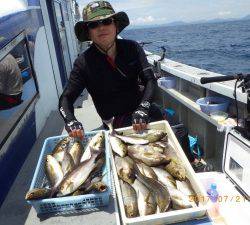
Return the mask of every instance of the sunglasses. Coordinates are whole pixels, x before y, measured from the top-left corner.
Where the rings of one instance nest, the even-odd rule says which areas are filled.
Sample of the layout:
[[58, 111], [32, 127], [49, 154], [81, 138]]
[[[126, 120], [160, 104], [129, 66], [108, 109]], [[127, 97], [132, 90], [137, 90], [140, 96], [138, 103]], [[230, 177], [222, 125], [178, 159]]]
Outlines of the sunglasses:
[[106, 19], [100, 20], [87, 23], [87, 27], [91, 29], [95, 29], [96, 28], [100, 25], [102, 25], [107, 26], [112, 24], [114, 20], [113, 18], [108, 18]]

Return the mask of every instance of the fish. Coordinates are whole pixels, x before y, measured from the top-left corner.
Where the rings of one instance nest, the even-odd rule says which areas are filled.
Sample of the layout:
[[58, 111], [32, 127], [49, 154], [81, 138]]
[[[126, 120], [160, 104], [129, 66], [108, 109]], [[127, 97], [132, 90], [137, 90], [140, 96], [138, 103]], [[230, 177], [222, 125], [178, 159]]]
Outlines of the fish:
[[127, 146], [120, 140], [122, 139], [120, 139], [115, 136], [111, 134], [109, 134], [109, 140], [112, 150], [116, 153], [121, 157], [125, 157], [127, 153]]
[[98, 150], [92, 149], [90, 146], [90, 151], [91, 155], [90, 159], [84, 161], [79, 164], [77, 168], [76, 168], [67, 175], [63, 180], [60, 185], [58, 194], [56, 195], [59, 196], [63, 196], [68, 195], [72, 193], [78, 189], [86, 180], [95, 167], [96, 166], [97, 158], [100, 154], [100, 151]]
[[99, 158], [96, 162], [96, 163], [94, 168], [88, 177], [85, 181], [78, 189], [79, 190], [83, 191], [91, 185], [91, 182], [98, 182], [102, 180], [102, 178], [106, 175], [104, 174], [100, 174], [102, 168], [105, 161], [105, 159], [103, 158]]
[[109, 128], [109, 134], [118, 138], [122, 141], [128, 144], [146, 144], [150, 143], [146, 140], [141, 139], [141, 138], [125, 136], [126, 135], [120, 135], [119, 132], [116, 131], [113, 127], [113, 125], [114, 117], [109, 120], [103, 120], [103, 121]]
[[104, 148], [104, 132], [100, 131], [102, 132], [98, 132], [95, 136], [91, 138], [86, 147], [82, 156], [80, 160], [80, 162], [82, 162], [86, 160], [90, 159], [91, 155], [90, 149], [99, 150], [97, 151], [102, 151]]
[[74, 161], [71, 155], [66, 151], [64, 154], [64, 157], [61, 163], [61, 166], [64, 176], [66, 175], [74, 169], [75, 165]]
[[153, 153], [155, 152], [160, 153], [164, 153], [164, 149], [160, 147], [149, 145], [151, 144], [147, 145], [136, 145], [138, 144], [129, 146], [130, 149], [133, 149], [133, 151], [140, 152], [148, 152]]
[[171, 188], [176, 188], [176, 182], [172, 175], [170, 174], [166, 171], [164, 169], [155, 167], [151, 167], [153, 171], [154, 171], [157, 176], [159, 181], [165, 186], [168, 188], [170, 187]]
[[45, 172], [50, 184], [50, 186], [53, 190], [52, 191], [53, 194], [62, 181], [64, 176], [62, 169], [59, 163], [52, 155], [48, 154], [46, 157], [45, 166]]
[[68, 137], [66, 137], [60, 141], [59, 141], [55, 147], [52, 152], [52, 156], [60, 163], [62, 162], [64, 156], [64, 152], [67, 151], [69, 145], [71, 140], [72, 140], [72, 138], [67, 136]]
[[92, 182], [90, 186], [86, 188], [83, 192], [85, 194], [89, 193], [91, 191], [96, 191], [100, 193], [104, 192], [108, 189], [107, 185], [103, 182], [101, 181], [97, 181], [99, 182]]
[[169, 160], [167, 160], [166, 156], [160, 153], [156, 152], [146, 152], [138, 151], [138, 149], [136, 147], [132, 146], [128, 146], [128, 154], [129, 156], [137, 161], [143, 162], [144, 163], [149, 166], [158, 166], [160, 165], [169, 163]]
[[104, 182], [100, 181], [95, 181], [97, 182], [92, 182], [87, 186], [84, 188], [80, 188], [73, 193], [72, 196], [75, 196], [87, 194], [92, 191], [95, 191], [101, 193], [107, 191], [108, 187], [107, 186]]
[[170, 159], [170, 163], [165, 166], [165, 170], [171, 174], [172, 176], [181, 181], [184, 181], [186, 178], [186, 171], [185, 167], [175, 152], [175, 151], [170, 145], [169, 147], [165, 152], [164, 150], [164, 154], [169, 161]]
[[123, 158], [118, 156], [115, 156], [115, 164], [117, 171], [119, 177], [124, 181], [130, 184], [132, 184], [133, 183], [135, 179], [134, 170], [134, 163], [132, 159], [127, 156]]
[[103, 157], [99, 157], [101, 158], [97, 157], [100, 158], [96, 161], [95, 168], [93, 170], [90, 174], [89, 178], [92, 179], [97, 176], [99, 176], [99, 172], [100, 173], [105, 162], [105, 158]]
[[74, 192], [73, 192], [72, 196], [75, 196], [84, 195], [84, 191], [79, 189], [77, 190]]
[[132, 137], [121, 135], [114, 133], [114, 136], [118, 138], [124, 142], [128, 144], [133, 144], [144, 145], [149, 143], [149, 141], [141, 138], [136, 137]]
[[75, 166], [79, 166], [78, 165], [80, 162], [81, 157], [84, 151], [84, 148], [81, 141], [77, 139], [73, 142], [73, 144], [69, 149], [68, 151], [72, 158], [74, 162]]
[[156, 200], [156, 202], [160, 209], [160, 212], [166, 212], [170, 207], [171, 202], [170, 195], [170, 194], [167, 188], [162, 185], [159, 181], [145, 176], [141, 173], [137, 166], [135, 166], [135, 173], [136, 179], [137, 179], [142, 183], [151, 191], [154, 196]]
[[134, 189], [136, 192], [139, 215], [142, 216], [150, 215], [155, 213], [157, 208], [157, 204], [156, 203], [152, 193], [151, 192], [146, 186], [136, 179], [135, 179], [134, 183], [130, 185], [134, 188]]
[[121, 189], [124, 206], [126, 215], [128, 218], [137, 217], [139, 214], [137, 202], [136, 191], [127, 183], [121, 180], [119, 180]]
[[49, 197], [51, 193], [51, 189], [49, 188], [35, 188], [31, 190], [29, 190], [26, 194], [25, 199], [28, 200], [43, 199], [47, 198]]
[[158, 142], [153, 142], [155, 143], [149, 143], [149, 145], [146, 145], [147, 147], [153, 149], [150, 151], [154, 151], [162, 154], [163, 152], [164, 154], [164, 148], [159, 145], [155, 144]]
[[186, 178], [186, 170], [182, 163], [177, 159], [173, 159], [175, 158], [171, 159], [170, 163], [165, 166], [165, 170], [171, 174], [172, 176], [181, 181], [184, 181]]
[[192, 200], [191, 202], [189, 196], [187, 196], [177, 189], [175, 188], [169, 188], [170, 197], [172, 201], [172, 205], [173, 209], [184, 209], [189, 208], [196, 207], [196, 205]]
[[166, 134], [165, 132], [161, 130], [160, 130], [149, 129], [145, 130], [141, 133], [134, 133], [126, 136], [137, 138], [138, 138], [146, 140], [148, 140], [149, 143], [155, 142], [160, 140], [164, 137], [167, 136], [167, 132]]
[[168, 137], [167, 135], [164, 137], [159, 141], [153, 142], [154, 143], [149, 143], [150, 146], [154, 146], [160, 148], [164, 151], [164, 150], [168, 149], [169, 145]]
[[182, 181], [176, 180], [177, 189], [183, 193], [187, 196], [190, 196], [191, 197], [196, 195], [195, 192], [192, 187], [190, 182], [188, 178], [185, 179], [187, 180]]
[[143, 175], [153, 179], [158, 180], [158, 178], [156, 174], [151, 167], [150, 167], [143, 163], [138, 163], [136, 164], [138, 168]]

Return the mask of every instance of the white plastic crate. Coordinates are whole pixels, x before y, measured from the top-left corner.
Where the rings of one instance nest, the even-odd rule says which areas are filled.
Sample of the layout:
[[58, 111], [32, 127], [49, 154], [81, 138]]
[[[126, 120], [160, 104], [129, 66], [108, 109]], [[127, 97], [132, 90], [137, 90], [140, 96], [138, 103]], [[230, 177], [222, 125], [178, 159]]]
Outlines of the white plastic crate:
[[[200, 218], [206, 216], [207, 207], [205, 202], [201, 202], [198, 207], [178, 210], [161, 213], [150, 215], [131, 218], [126, 217], [122, 195], [114, 159], [112, 152], [111, 145], [110, 148], [110, 153], [111, 159], [112, 169], [119, 206], [122, 223], [128, 225], [137, 225], [168, 224], [180, 222]], [[161, 121], [157, 122], [149, 123], [148, 128], [151, 129], [157, 129], [164, 130], [168, 135], [169, 142], [176, 151], [177, 154], [182, 161], [185, 166], [187, 172], [187, 176], [191, 183], [192, 187], [197, 195], [198, 196], [206, 196], [205, 190], [196, 175], [180, 145], [167, 121]], [[122, 131], [124, 135], [128, 134], [133, 132], [132, 127], [117, 129], [117, 131]]]
[[[101, 207], [109, 204], [109, 197], [111, 193], [111, 178], [109, 158], [109, 152], [106, 131], [105, 134], [105, 163], [102, 170], [103, 177], [103, 181], [108, 187], [107, 191], [100, 193], [90, 194], [75, 196], [70, 196], [44, 199], [40, 200], [32, 200], [26, 201], [33, 206], [38, 214], [55, 213], [59, 214], [72, 213], [84, 211], [84, 209]], [[65, 135], [61, 136], [58, 136], [47, 138], [44, 143], [42, 149], [31, 185], [29, 190], [36, 188], [40, 188], [45, 178], [45, 173], [44, 168], [46, 156], [47, 154], [51, 153], [58, 142], [67, 136]], [[83, 146], [85, 146], [88, 138], [92, 137], [100, 131], [95, 131], [93, 132], [86, 132], [85, 137], [83, 141]]]

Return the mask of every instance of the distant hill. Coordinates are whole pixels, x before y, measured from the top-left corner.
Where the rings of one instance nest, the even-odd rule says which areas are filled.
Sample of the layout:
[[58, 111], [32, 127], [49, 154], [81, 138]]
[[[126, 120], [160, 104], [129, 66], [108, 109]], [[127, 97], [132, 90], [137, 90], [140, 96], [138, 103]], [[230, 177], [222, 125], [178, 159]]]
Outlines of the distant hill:
[[242, 18], [244, 20], [250, 20], [250, 15], [248, 15]]
[[173, 22], [167, 23], [168, 26], [175, 26], [180, 25], [184, 25], [188, 24], [188, 23], [181, 21], [175, 21]]
[[231, 22], [229, 21], [231, 21], [250, 20], [250, 15], [248, 15], [241, 18], [233, 18], [223, 19], [217, 18], [209, 20], [199, 20], [190, 22], [178, 21], [174, 21], [169, 23], [163, 24], [159, 24], [151, 25], [153, 24], [143, 25], [133, 25], [128, 29], [135, 29], [151, 27], [166, 26], [176, 26], [192, 24], [210, 23]]

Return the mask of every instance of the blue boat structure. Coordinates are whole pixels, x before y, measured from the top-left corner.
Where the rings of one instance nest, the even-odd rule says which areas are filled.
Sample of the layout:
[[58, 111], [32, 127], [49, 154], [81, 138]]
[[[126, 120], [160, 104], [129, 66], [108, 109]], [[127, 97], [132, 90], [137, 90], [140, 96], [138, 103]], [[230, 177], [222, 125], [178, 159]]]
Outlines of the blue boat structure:
[[[58, 112], [58, 104], [59, 98], [68, 80], [74, 61], [80, 52], [88, 47], [88, 43], [79, 43], [74, 34], [74, 25], [80, 18], [79, 9], [76, 0], [8, 0], [2, 5], [0, 11], [0, 63], [4, 61], [7, 57], [14, 58], [19, 69], [22, 82], [19, 102], [0, 110], [0, 225], [67, 224], [75, 225], [123, 224], [119, 211], [115, 189], [113, 186], [109, 206], [96, 209], [83, 210], [79, 213], [51, 215], [37, 215], [36, 211], [25, 201], [24, 197], [30, 186], [43, 144], [46, 138], [66, 134], [63, 122]], [[158, 88], [154, 101], [165, 110], [168, 115], [183, 123], [188, 130], [191, 144], [208, 162], [212, 164], [215, 171], [206, 173], [196, 173], [206, 189], [209, 182], [217, 183], [223, 194], [222, 199], [230, 193], [234, 196], [230, 204], [221, 209], [225, 224], [248, 224], [250, 205], [250, 147], [249, 130], [231, 129], [238, 124], [246, 124], [243, 118], [249, 117], [250, 107], [249, 101], [250, 91], [250, 85], [247, 76], [236, 76], [230, 80], [219, 82], [207, 83], [203, 78], [222, 77], [226, 76], [186, 65], [149, 52], [145, 50], [149, 63], [153, 66], [158, 82]], [[75, 104], [75, 115], [82, 122], [86, 132], [96, 130], [102, 126], [102, 122], [97, 113], [90, 96], [85, 90]], [[206, 217], [175, 224], [194, 224], [205, 225], [217, 223], [207, 216]], [[234, 78], [241, 78], [244, 90], [236, 85]], [[212, 108], [215, 103], [217, 108]], [[222, 102], [217, 101], [222, 98]]]

